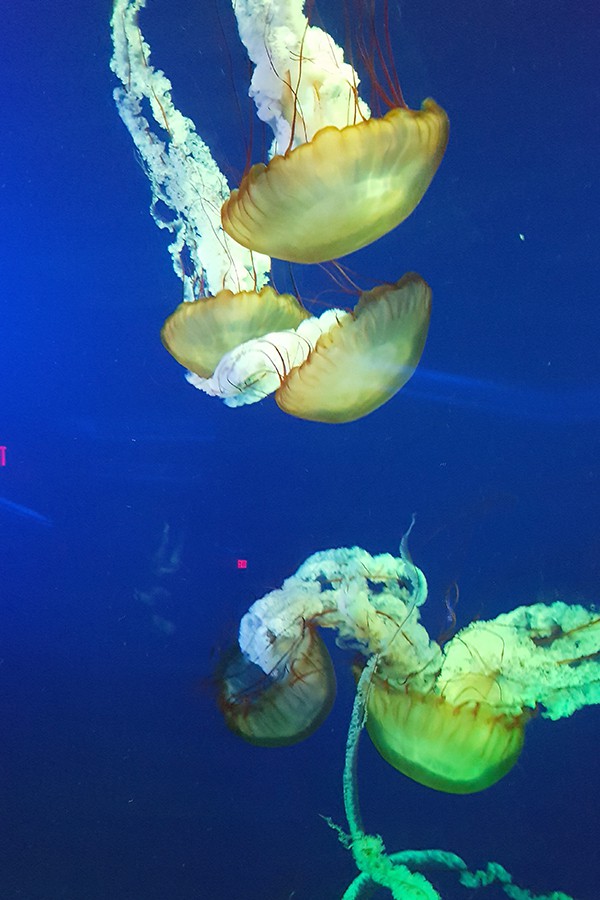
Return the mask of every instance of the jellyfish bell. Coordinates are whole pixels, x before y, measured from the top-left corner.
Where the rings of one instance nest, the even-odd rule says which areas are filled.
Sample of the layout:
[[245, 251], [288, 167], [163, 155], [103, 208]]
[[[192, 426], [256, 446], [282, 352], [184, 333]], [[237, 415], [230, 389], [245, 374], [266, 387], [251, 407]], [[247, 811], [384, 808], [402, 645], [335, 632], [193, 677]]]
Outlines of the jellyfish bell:
[[600, 619], [592, 609], [557, 601], [552, 604], [537, 604], [518, 608], [488, 621], [474, 621], [443, 646], [440, 662], [428, 683], [416, 685], [410, 672], [387, 671], [373, 676], [367, 699], [367, 731], [381, 755], [397, 769], [422, 784], [444, 792], [465, 794], [483, 790], [498, 781], [512, 768], [521, 753], [526, 725], [536, 711], [544, 718], [556, 719], [569, 715], [586, 704], [600, 702]]
[[[530, 714], [526, 709], [519, 715], [505, 715], [483, 699], [454, 703], [437, 693], [412, 690], [409, 685], [397, 687], [375, 674], [369, 687], [367, 706], [367, 731], [379, 754], [397, 770], [421, 784], [442, 792], [465, 794], [483, 790], [500, 780], [515, 765], [523, 746], [525, 726]], [[486, 685], [470, 685], [475, 695], [486, 687], [493, 693], [497, 688], [493, 679]]]
[[362, 295], [352, 315], [345, 318], [320, 337], [314, 350], [302, 365], [292, 370], [275, 393], [276, 402], [283, 411], [302, 419], [333, 423], [349, 422], [363, 417], [385, 403], [410, 379], [421, 357], [428, 331], [431, 308], [431, 290], [424, 280], [415, 273], [408, 273], [394, 285], [382, 285]]
[[[384, 49], [373, 33], [371, 51], [366, 48], [359, 16], [354, 18], [361, 33], [357, 40], [373, 90], [388, 106], [387, 114], [376, 118], [359, 94], [360, 77], [328, 33], [310, 23], [302, 10], [304, 0], [293, 0], [281, 8], [244, 0], [234, 4], [240, 36], [255, 67], [250, 90], [259, 117], [273, 128], [275, 140], [270, 162], [253, 165], [221, 207], [221, 221], [224, 231], [240, 245], [282, 260], [303, 263], [317, 263], [343, 256], [374, 242], [406, 219], [422, 199], [443, 157], [448, 140], [449, 126], [447, 114], [433, 99], [426, 99], [419, 110], [409, 110], [402, 97], [387, 39]], [[373, 31], [374, 12], [370, 11], [367, 26]], [[377, 75], [376, 68], [382, 69], [383, 85]], [[389, 34], [384, 10], [386, 39]]]
[[344, 256], [370, 244], [398, 226], [417, 206], [431, 182], [444, 154], [448, 139], [449, 125], [446, 113], [434, 100], [426, 99], [419, 110], [394, 108], [381, 118], [371, 118], [341, 127], [329, 126], [320, 129], [311, 140], [272, 158], [268, 164], [255, 164], [222, 206], [222, 224], [226, 233], [244, 247], [279, 259], [301, 263], [317, 263]]
[[243, 291], [236, 293], [224, 289], [214, 296], [180, 304], [164, 323], [161, 333], [163, 344], [175, 359], [192, 372], [204, 378], [210, 377], [224, 355], [241, 344], [264, 335], [269, 332], [294, 329], [305, 319], [310, 317], [310, 313], [304, 309], [296, 298], [288, 294], [279, 294], [268, 285], [257, 291]]
[[302, 627], [300, 636], [293, 644], [275, 670], [267, 673], [237, 648], [224, 660], [217, 674], [219, 688], [218, 702], [230, 730], [248, 742], [260, 746], [271, 747], [295, 744], [310, 736], [322, 723], [328, 715], [334, 702], [336, 683], [332, 661], [324, 642], [314, 627], [307, 624]]

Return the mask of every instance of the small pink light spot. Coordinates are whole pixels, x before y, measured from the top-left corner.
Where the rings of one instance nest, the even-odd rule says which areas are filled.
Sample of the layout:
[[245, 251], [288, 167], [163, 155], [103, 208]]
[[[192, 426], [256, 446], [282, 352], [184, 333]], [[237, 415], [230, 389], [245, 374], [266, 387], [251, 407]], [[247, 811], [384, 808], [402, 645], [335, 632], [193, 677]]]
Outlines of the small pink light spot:
[[237, 562], [237, 568], [240, 569], [246, 569], [247, 567], [247, 560], [245, 559], [238, 559]]
[[7, 447], [5, 446], [0, 445], [0, 466], [6, 466], [6, 453]]

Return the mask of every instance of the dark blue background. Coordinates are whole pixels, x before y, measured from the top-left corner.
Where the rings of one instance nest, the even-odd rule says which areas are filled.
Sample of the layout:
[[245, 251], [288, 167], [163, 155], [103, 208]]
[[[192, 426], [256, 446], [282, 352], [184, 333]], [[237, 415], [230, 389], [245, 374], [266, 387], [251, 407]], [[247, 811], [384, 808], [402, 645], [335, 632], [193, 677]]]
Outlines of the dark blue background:
[[[352, 688], [348, 659], [338, 650], [339, 697], [330, 719], [312, 739], [292, 749], [263, 750], [244, 745], [227, 732], [214, 705], [209, 678], [220, 648], [230, 644], [243, 611], [317, 549], [356, 544], [375, 552], [395, 551], [414, 510], [419, 514], [411, 551], [431, 582], [427, 619], [434, 635], [444, 627], [443, 593], [455, 579], [460, 587], [459, 624], [540, 599], [598, 600], [600, 567], [598, 281], [598, 11], [592, 0], [504, 0], [491, 4], [408, 0], [390, 14], [401, 82], [412, 107], [430, 93], [449, 111], [452, 133], [445, 161], [419, 208], [397, 231], [345, 261], [365, 286], [417, 269], [434, 287], [434, 313], [421, 368], [403, 394], [363, 421], [336, 428], [301, 422], [281, 414], [272, 401], [234, 411], [194, 391], [158, 341], [161, 322], [182, 297], [161, 234], [148, 215], [149, 189], [111, 98], [109, 3], [23, 0], [2, 7], [0, 181], [2, 326], [0, 443], [8, 447], [0, 496], [50, 518], [50, 526], [0, 505], [2, 634], [0, 647], [2, 818], [1, 900], [152, 900], [204, 898], [255, 900], [336, 900], [354, 874], [353, 862], [318, 814], [343, 822], [340, 779]], [[562, 889], [581, 900], [597, 900], [599, 816], [598, 709], [590, 708], [561, 723], [532, 721], [521, 761], [504, 781], [480, 795], [454, 798], [429, 791], [394, 773], [364, 740], [360, 777], [366, 828], [382, 833], [389, 848], [438, 847], [461, 853], [474, 867], [495, 858], [535, 891]], [[176, 105], [191, 116], [234, 183], [245, 163], [246, 65], [227, 3], [187, 0], [152, 0], [141, 22], [159, 64], [174, 81]], [[184, 541], [183, 567], [172, 576], [156, 576], [151, 562], [166, 521]], [[294, 267], [303, 295], [332, 286], [325, 272]], [[344, 41], [343, 3], [322, 1], [320, 17]], [[153, 610], [134, 596], [155, 587], [166, 590]], [[440, 881], [445, 899], [464, 896], [451, 882]]]

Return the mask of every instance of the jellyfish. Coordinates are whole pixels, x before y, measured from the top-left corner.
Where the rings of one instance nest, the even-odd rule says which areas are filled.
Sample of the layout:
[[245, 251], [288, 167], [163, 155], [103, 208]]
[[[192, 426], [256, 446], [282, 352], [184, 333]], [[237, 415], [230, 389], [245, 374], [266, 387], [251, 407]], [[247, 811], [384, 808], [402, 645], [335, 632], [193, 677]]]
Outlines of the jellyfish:
[[[170, 250], [174, 270], [183, 283], [183, 301], [163, 324], [162, 339], [167, 350], [187, 369], [187, 382], [231, 407], [257, 402], [274, 393], [277, 404], [286, 413], [311, 421], [343, 423], [363, 417], [389, 400], [411, 377], [423, 351], [429, 323], [432, 291], [420, 276], [410, 272], [394, 284], [384, 284], [363, 293], [353, 311], [334, 309], [313, 317], [295, 297], [277, 293], [269, 284], [270, 256], [249, 250], [225, 231], [219, 210], [230, 195], [227, 182], [191, 120], [174, 108], [170, 81], [150, 63], [150, 49], [139, 28], [138, 15], [146, 0], [116, 0], [112, 20], [114, 52], [111, 65], [122, 84], [114, 93], [119, 112], [133, 138], [152, 187], [151, 213], [159, 226], [172, 234]], [[262, 58], [250, 86], [261, 118], [268, 118], [279, 142], [290, 138], [290, 120], [302, 109], [300, 134], [347, 128], [347, 99], [354, 96], [358, 78], [330, 37], [322, 30], [309, 27], [298, 0], [285, 5], [234, 3], [241, 36], [253, 59]], [[295, 88], [296, 102], [290, 106], [277, 76], [269, 85], [265, 80], [265, 59], [272, 79], [274, 62], [288, 73], [299, 67], [299, 46], [306, 55], [300, 67], [310, 81]], [[371, 122], [365, 103], [355, 99], [356, 126]], [[318, 85], [320, 98], [309, 113], [309, 97]], [[374, 198], [374, 206], [382, 210], [385, 204]], [[384, 193], [398, 191], [388, 183]]]
[[346, 316], [321, 337], [303, 365], [293, 370], [283, 380], [274, 398], [282, 410], [299, 418], [322, 422], [349, 422], [365, 416], [385, 403], [405, 385], [414, 373], [423, 351], [428, 331], [431, 308], [431, 289], [417, 273], [409, 273], [393, 285], [382, 285], [362, 294], [351, 316]]
[[241, 38], [255, 67], [250, 92], [256, 103], [259, 117], [271, 125], [276, 139], [269, 164], [254, 164], [222, 206], [222, 228], [241, 245], [276, 258], [301, 263], [317, 263], [343, 256], [376, 241], [406, 219], [422, 199], [442, 159], [448, 139], [449, 121], [443, 109], [429, 97], [418, 111], [409, 109], [391, 78], [392, 108], [381, 118], [372, 117], [369, 107], [358, 95], [359, 78], [354, 68], [345, 62], [343, 52], [326, 32], [311, 24], [303, 13], [304, 0], [293, 0], [285, 4], [258, 4], [253, 0], [236, 0], [234, 6]]
[[310, 736], [322, 723], [330, 712], [335, 696], [336, 683], [332, 660], [323, 640], [315, 627], [307, 623], [302, 633], [267, 676], [260, 667], [253, 663], [237, 648], [228, 654], [222, 664], [218, 679], [220, 684], [219, 705], [229, 728], [247, 741], [259, 746], [283, 746], [296, 743]]
[[[373, 558], [366, 551], [353, 547], [315, 553], [280, 587], [254, 603], [240, 622], [237, 650], [254, 669], [253, 687], [238, 684], [237, 674], [226, 665], [217, 672], [220, 706], [227, 709], [226, 722], [239, 735], [243, 730], [238, 723], [252, 716], [255, 703], [269, 703], [275, 686], [288, 690], [308, 636], [318, 627], [336, 629], [339, 643], [365, 653], [389, 645], [390, 666], [396, 654], [395, 638], [398, 620], [410, 631], [410, 641], [403, 642], [402, 649], [406, 665], [417, 671], [423, 667], [423, 658], [428, 658], [427, 666], [436, 667], [441, 649], [431, 642], [416, 613], [426, 598], [427, 591], [424, 574], [404, 559], [385, 554]], [[330, 678], [327, 666], [320, 664], [314, 677], [322, 682], [320, 694], [324, 695]], [[421, 671], [417, 678], [425, 678]], [[299, 739], [309, 735], [302, 733]]]
[[[357, 649], [365, 660], [376, 658], [366, 694], [366, 730], [381, 756], [396, 769], [423, 785], [443, 792], [463, 794], [481, 791], [505, 776], [516, 762], [522, 749], [526, 724], [535, 713], [552, 720], [568, 716], [581, 707], [600, 702], [600, 618], [593, 610], [559, 601], [520, 607], [491, 620], [473, 622], [442, 646], [430, 638], [420, 621], [420, 609], [427, 596], [425, 575], [412, 563], [404, 545], [398, 558], [385, 554], [373, 557], [359, 548], [335, 549], [314, 554], [281, 587], [255, 602], [241, 621], [238, 639], [240, 653], [263, 674], [248, 705], [264, 699], [273, 685], [284, 686], [297, 661], [295, 648], [303, 648], [314, 627], [335, 628], [339, 644]], [[314, 665], [313, 680], [321, 680], [321, 693], [326, 694], [324, 683], [330, 676], [323, 662]], [[225, 673], [223, 689], [235, 697], [237, 689]]]
[[161, 334], [164, 345], [175, 358], [189, 370], [203, 377], [211, 377], [222, 358], [240, 345], [263, 336], [272, 331], [293, 330], [310, 315], [292, 295], [276, 293], [269, 285], [259, 291], [237, 292], [222, 290], [215, 296], [191, 303], [181, 303], [165, 322]]
[[399, 771], [428, 788], [461, 795], [485, 789], [507, 774], [520, 754], [526, 723], [535, 712], [550, 721], [567, 716], [587, 705], [600, 703], [600, 618], [594, 610], [561, 601], [521, 606], [492, 620], [473, 622], [442, 646], [430, 638], [419, 617], [427, 596], [426, 577], [410, 558], [405, 535], [398, 558], [386, 553], [373, 556], [358, 546], [316, 552], [281, 586], [255, 602], [241, 620], [236, 647], [221, 665], [217, 677], [220, 705], [229, 728], [248, 742], [272, 747], [306, 739], [324, 720], [332, 705], [335, 681], [328, 652], [315, 638], [319, 628], [334, 628], [340, 646], [358, 651], [365, 662], [357, 673], [357, 688], [348, 733], [342, 787], [348, 831], [326, 818], [346, 848], [351, 851], [360, 873], [343, 895], [343, 900], [367, 900], [380, 885], [400, 900], [441, 900], [426, 874], [429, 868], [454, 870], [462, 886], [471, 889], [497, 884], [511, 900], [572, 900], [561, 891], [539, 897], [515, 884], [509, 872], [497, 862], [489, 862], [484, 869], [471, 871], [459, 856], [444, 850], [403, 851], [389, 855], [380, 836], [365, 831], [361, 817], [356, 776], [360, 735], [365, 729], [383, 758]]
[[360, 809], [357, 774], [359, 742], [365, 724], [371, 680], [377, 665], [377, 656], [373, 655], [367, 662], [359, 678], [348, 730], [343, 775], [343, 799], [348, 828], [348, 833], [328, 816], [323, 818], [336, 833], [343, 846], [351, 852], [360, 874], [352, 882], [343, 894], [342, 900], [368, 900], [379, 887], [387, 888], [395, 900], [441, 900], [441, 896], [425, 875], [427, 871], [444, 869], [456, 873], [460, 884], [470, 890], [488, 887], [495, 884], [512, 900], [574, 900], [568, 894], [558, 891], [538, 896], [514, 883], [512, 876], [499, 862], [489, 861], [483, 869], [472, 871], [461, 857], [452, 852], [438, 849], [408, 850], [388, 854], [381, 836], [365, 832]]
[[114, 52], [110, 65], [122, 84], [113, 94], [120, 114], [133, 139], [152, 188], [151, 212], [158, 226], [174, 236], [169, 248], [175, 271], [184, 283], [184, 301], [223, 289], [258, 290], [267, 282], [271, 256], [298, 262], [318, 262], [342, 256], [375, 241], [402, 222], [419, 203], [442, 159], [448, 138], [448, 120], [444, 111], [429, 98], [418, 111], [407, 109], [398, 88], [394, 106], [381, 118], [371, 117], [370, 109], [358, 94], [359, 77], [328, 33], [310, 24], [303, 12], [304, 0], [289, 0], [285, 3], [239, 0], [233, 3], [240, 35], [255, 66], [250, 89], [259, 117], [271, 127], [276, 137], [270, 164], [253, 166], [233, 193], [193, 122], [173, 105], [170, 79], [150, 63], [150, 48], [139, 29], [138, 14], [147, 0], [116, 0], [111, 21]]
[[423, 352], [429, 325], [432, 290], [416, 273], [409, 273], [394, 284], [383, 285], [362, 294], [353, 312], [334, 309], [313, 318], [291, 295], [278, 295], [267, 285], [261, 291], [235, 294], [223, 290], [214, 298], [181, 304], [165, 323], [162, 333], [163, 342], [171, 354], [191, 371], [187, 379], [200, 390], [223, 399], [229, 407], [257, 402], [274, 392], [279, 408], [296, 417], [320, 422], [343, 423], [363, 417], [389, 400], [412, 376]]

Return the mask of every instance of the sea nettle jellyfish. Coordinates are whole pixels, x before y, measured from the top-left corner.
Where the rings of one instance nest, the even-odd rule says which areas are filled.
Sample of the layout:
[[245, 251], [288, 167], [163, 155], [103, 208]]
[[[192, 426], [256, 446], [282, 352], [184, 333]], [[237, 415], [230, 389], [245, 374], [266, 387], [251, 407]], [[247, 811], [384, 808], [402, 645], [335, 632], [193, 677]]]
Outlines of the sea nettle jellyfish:
[[383, 285], [363, 294], [352, 313], [331, 309], [317, 318], [311, 316], [292, 296], [276, 294], [269, 286], [259, 292], [233, 293], [225, 291], [210, 299], [181, 304], [167, 320], [162, 331], [163, 342], [171, 354], [191, 371], [188, 378], [195, 386], [233, 406], [256, 402], [275, 392], [276, 403], [284, 411], [299, 418], [332, 423], [348, 422], [367, 415], [391, 398], [411, 378], [423, 351], [428, 330], [431, 306], [431, 290], [419, 276], [410, 272], [394, 285]]
[[358, 547], [327, 550], [314, 554], [280, 587], [254, 603], [241, 621], [237, 647], [224, 658], [217, 673], [219, 703], [229, 729], [251, 743], [272, 747], [304, 740], [324, 721], [334, 700], [335, 682], [330, 655], [318, 635], [319, 627], [336, 629], [338, 645], [359, 651], [363, 659], [348, 733], [343, 784], [348, 833], [330, 819], [326, 820], [352, 854], [360, 873], [344, 893], [342, 900], [368, 900], [382, 886], [397, 900], [442, 900], [426, 875], [427, 870], [444, 868], [455, 872], [461, 885], [472, 890], [495, 884], [512, 900], [572, 900], [559, 891], [537, 898], [528, 890], [515, 885], [509, 872], [495, 861], [473, 872], [459, 856], [443, 850], [403, 851], [388, 855], [381, 837], [363, 830], [356, 777], [359, 740], [364, 726], [381, 755], [400, 772], [433, 789], [459, 794], [477, 792], [495, 783], [513, 767], [522, 747], [525, 725], [535, 711], [544, 718], [559, 719], [600, 700], [600, 620], [595, 611], [560, 601], [521, 607], [489, 621], [473, 622], [442, 646], [431, 639], [418, 618], [428, 592], [424, 574], [411, 561], [404, 536], [398, 558], [385, 554], [373, 557]]
[[[271, 258], [241, 245], [222, 226], [220, 209], [229, 196], [228, 184], [191, 121], [173, 106], [170, 80], [150, 63], [150, 48], [139, 30], [138, 15], [146, 0], [116, 0], [112, 21], [114, 52], [111, 66], [123, 84], [115, 93], [118, 109], [133, 138], [152, 187], [152, 213], [158, 225], [172, 234], [170, 251], [175, 271], [184, 284], [184, 301], [165, 322], [161, 336], [167, 349], [188, 371], [188, 382], [233, 407], [259, 401], [273, 392], [280, 409], [299, 418], [332, 423], [349, 422], [366, 415], [390, 399], [411, 377], [422, 353], [429, 325], [431, 291], [416, 273], [363, 293], [353, 311], [331, 309], [319, 317], [311, 316], [295, 297], [277, 294], [267, 283]], [[357, 96], [358, 77], [326, 32], [308, 25], [299, 0], [282, 3], [253, 3], [234, 3], [241, 35], [256, 66], [251, 89], [260, 116], [272, 126], [278, 146], [290, 143], [299, 158], [336, 135], [345, 135], [344, 159], [349, 160], [349, 146], [360, 148], [362, 175], [375, 160], [380, 174], [345, 184], [345, 198], [355, 197], [353, 234], [358, 226], [374, 240], [383, 220], [390, 221], [407, 205], [402, 198], [420, 196], [433, 172], [412, 149], [427, 127], [408, 125], [403, 150], [396, 146], [398, 128], [392, 147], [377, 139], [372, 147], [358, 135], [387, 133], [386, 120], [370, 120], [368, 107]], [[298, 203], [283, 183], [279, 199], [288, 210], [285, 229], [294, 243], [302, 240], [290, 225], [289, 214], [300, 223], [308, 244], [313, 233], [322, 244], [324, 218], [318, 213], [319, 229], [312, 223], [303, 198]], [[340, 239], [348, 243], [350, 209], [329, 185], [327, 197], [340, 214]], [[446, 121], [431, 105], [426, 116], [399, 109], [387, 115], [405, 122]], [[360, 209], [366, 196], [371, 196], [370, 208]], [[283, 220], [273, 218], [277, 233]], [[332, 219], [326, 229], [337, 231]], [[287, 72], [286, 81], [274, 71]], [[389, 200], [395, 211], [385, 210]]]
[[250, 743], [262, 746], [283, 746], [301, 741], [316, 730], [329, 714], [335, 695], [335, 674], [329, 653], [315, 627], [308, 622], [300, 635], [294, 637], [292, 644], [267, 677], [260, 667], [253, 663], [237, 648], [226, 655], [216, 677], [220, 685], [219, 704], [229, 728]]
[[[254, 603], [240, 624], [239, 652], [260, 675], [254, 690], [238, 689], [225, 668], [222, 674], [222, 697], [229, 724], [240, 734], [239, 719], [273, 718], [272, 730], [282, 721], [280, 695], [295, 685], [295, 673], [310, 671], [311, 688], [306, 701], [306, 721], [321, 721], [329, 705], [331, 674], [313, 634], [317, 627], [335, 628], [340, 644], [357, 648], [365, 659], [375, 658], [365, 695], [367, 731], [380, 753], [394, 768], [428, 787], [451, 793], [471, 793], [489, 787], [505, 775], [515, 763], [522, 748], [525, 725], [535, 711], [549, 719], [561, 718], [586, 705], [600, 702], [600, 617], [584, 607], [560, 602], [520, 607], [493, 620], [472, 623], [442, 646], [430, 639], [418, 617], [427, 592], [424, 574], [411, 563], [404, 546], [399, 559], [386, 554], [373, 557], [358, 548], [324, 551], [311, 556], [282, 587]], [[305, 737], [309, 730], [298, 726], [298, 737]], [[320, 682], [319, 702], [313, 701]]]
[[[392, 108], [381, 118], [374, 118], [358, 93], [359, 78], [352, 66], [345, 62], [343, 52], [326, 32], [310, 24], [303, 12], [304, 0], [273, 4], [257, 4], [255, 0], [236, 0], [234, 6], [241, 38], [255, 67], [250, 90], [260, 118], [272, 127], [276, 138], [270, 162], [253, 166], [223, 205], [222, 221], [225, 231], [243, 246], [280, 259], [302, 263], [317, 263], [343, 256], [372, 243], [406, 219], [423, 197], [442, 159], [448, 139], [448, 120], [444, 111], [431, 99], [425, 100], [418, 111], [408, 109], [388, 67], [387, 99]], [[367, 63], [374, 77], [374, 63]]]

